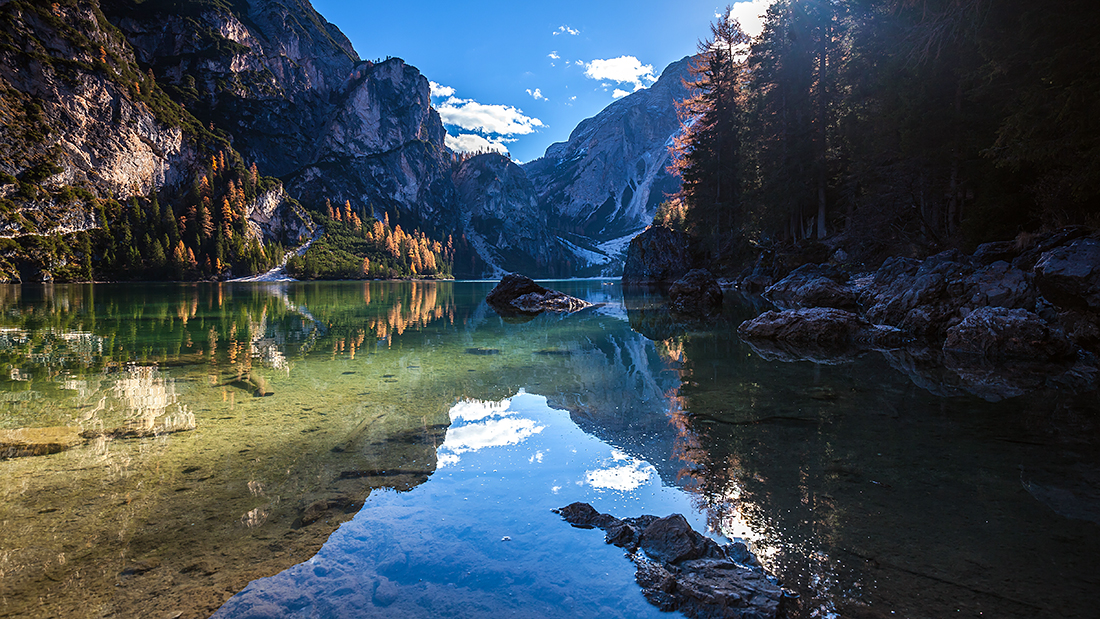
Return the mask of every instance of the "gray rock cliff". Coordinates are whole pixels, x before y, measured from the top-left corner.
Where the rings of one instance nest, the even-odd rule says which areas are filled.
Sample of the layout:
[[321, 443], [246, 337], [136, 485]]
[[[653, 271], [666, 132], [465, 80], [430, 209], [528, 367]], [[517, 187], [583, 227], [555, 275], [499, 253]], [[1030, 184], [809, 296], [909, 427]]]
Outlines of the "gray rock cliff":
[[690, 95], [683, 83], [688, 74], [693, 57], [687, 57], [668, 66], [655, 84], [616, 101], [595, 116], [579, 123], [567, 142], [550, 145], [543, 157], [527, 164], [524, 168], [543, 204], [554, 219], [554, 227], [562, 237], [576, 246], [578, 259], [605, 275], [621, 275], [627, 243], [651, 223], [658, 207], [665, 197], [679, 189], [679, 180], [668, 173], [669, 155], [668, 147], [681, 128], [674, 104]]
[[313, 9], [307, 0], [252, 0], [246, 4], [220, 5], [192, 2], [179, 7], [111, 0], [105, 4], [109, 18], [125, 33], [141, 63], [150, 67], [197, 117], [233, 135], [234, 146], [248, 162], [255, 161], [261, 173], [282, 178], [290, 195], [308, 206], [323, 204], [326, 199], [338, 204], [349, 200], [381, 217], [388, 212], [396, 222], [444, 236], [458, 224], [448, 177], [453, 156], [443, 145], [445, 132], [438, 114], [431, 106], [428, 81], [418, 70], [395, 57], [378, 63], [360, 60], [347, 38]]
[[469, 158], [458, 165], [453, 176], [461, 212], [462, 233], [495, 272], [518, 271], [545, 274], [565, 274], [565, 262], [569, 258], [553, 235], [547, 231], [547, 213], [540, 205], [532, 185], [521, 168], [503, 156], [490, 153]]
[[41, 5], [6, 1], [0, 7], [0, 83], [0, 171], [10, 176], [0, 182], [0, 198], [6, 201], [5, 213], [0, 218], [0, 235], [10, 237], [31, 234], [61, 234], [97, 227], [94, 198], [124, 199], [132, 195], [145, 195], [155, 188], [175, 188], [190, 179], [198, 151], [162, 104], [155, 85], [145, 80], [129, 46], [105, 20], [95, 3]]

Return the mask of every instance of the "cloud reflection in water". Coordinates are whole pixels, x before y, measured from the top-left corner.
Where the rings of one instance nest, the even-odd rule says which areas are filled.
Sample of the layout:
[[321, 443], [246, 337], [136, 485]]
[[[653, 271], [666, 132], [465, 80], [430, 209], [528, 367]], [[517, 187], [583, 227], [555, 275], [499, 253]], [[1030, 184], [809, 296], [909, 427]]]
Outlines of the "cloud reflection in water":
[[511, 409], [511, 398], [496, 402], [487, 402], [475, 400], [466, 400], [455, 405], [450, 411], [451, 425], [447, 432], [445, 440], [438, 450], [437, 462], [439, 469], [460, 462], [460, 454], [477, 451], [489, 447], [516, 445], [543, 431], [545, 427], [530, 419], [517, 416], [517, 411]]
[[618, 450], [613, 450], [611, 462], [625, 462], [625, 464], [614, 465], [586, 472], [585, 482], [595, 488], [627, 492], [635, 490], [647, 483], [656, 475], [656, 469], [650, 464], [644, 461], [630, 456]]

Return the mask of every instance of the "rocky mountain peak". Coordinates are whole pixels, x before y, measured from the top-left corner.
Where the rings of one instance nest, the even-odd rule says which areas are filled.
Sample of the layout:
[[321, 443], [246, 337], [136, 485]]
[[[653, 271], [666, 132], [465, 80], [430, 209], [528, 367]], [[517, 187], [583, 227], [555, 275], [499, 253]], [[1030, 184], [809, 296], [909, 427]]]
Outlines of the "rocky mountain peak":
[[674, 104], [690, 95], [684, 83], [694, 57], [687, 57], [668, 66], [655, 84], [614, 102], [594, 117], [582, 121], [565, 142], [551, 145], [544, 156], [523, 166], [542, 202], [567, 240], [576, 246], [575, 252], [583, 273], [584, 264], [605, 274], [619, 274], [628, 241], [651, 222], [659, 204], [679, 187], [679, 182], [666, 171], [669, 160], [668, 145], [681, 128]]
[[489, 153], [463, 159], [458, 165], [453, 175], [458, 201], [462, 205], [461, 216], [462, 231], [466, 239], [489, 265], [494, 274], [508, 271], [545, 274], [561, 272], [568, 257], [562, 250], [556, 238], [548, 230], [548, 213], [541, 207], [534, 187], [522, 169], [508, 158], [495, 153]]

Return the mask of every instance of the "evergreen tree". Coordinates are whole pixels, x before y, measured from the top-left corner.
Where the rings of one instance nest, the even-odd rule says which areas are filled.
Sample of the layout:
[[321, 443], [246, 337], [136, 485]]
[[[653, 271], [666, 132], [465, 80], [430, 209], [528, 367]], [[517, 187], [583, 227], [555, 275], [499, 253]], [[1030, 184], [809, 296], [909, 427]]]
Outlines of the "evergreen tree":
[[688, 212], [685, 223], [690, 231], [712, 243], [715, 259], [721, 258], [724, 242], [741, 223], [740, 210], [742, 205], [740, 171], [742, 167], [741, 130], [742, 117], [739, 89], [742, 65], [737, 56], [749, 41], [732, 15], [732, 8], [728, 6], [711, 28], [711, 36], [699, 43], [700, 56], [692, 67], [692, 80], [688, 85], [696, 94], [678, 105], [678, 111], [685, 128], [673, 151], [674, 160], [672, 169], [682, 177], [682, 187], [679, 197], [687, 204]]

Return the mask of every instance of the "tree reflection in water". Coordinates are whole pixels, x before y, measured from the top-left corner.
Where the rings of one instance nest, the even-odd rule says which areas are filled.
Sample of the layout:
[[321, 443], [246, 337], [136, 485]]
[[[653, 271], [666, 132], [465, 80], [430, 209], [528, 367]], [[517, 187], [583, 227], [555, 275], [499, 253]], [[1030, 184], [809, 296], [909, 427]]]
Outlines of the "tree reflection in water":
[[[714, 530], [748, 538], [763, 561], [801, 595], [795, 613], [800, 616], [961, 616], [1044, 617], [1088, 616], [1098, 597], [1090, 574], [1100, 573], [1100, 530], [1080, 514], [1100, 512], [1100, 495], [1079, 491], [1090, 484], [1081, 471], [1095, 470], [1098, 450], [1096, 394], [1040, 392], [993, 404], [973, 396], [937, 397], [895, 370], [876, 352], [837, 366], [763, 361], [729, 332], [681, 335], [658, 347], [676, 351], [682, 359], [682, 387], [671, 401], [670, 416], [678, 431], [677, 454], [691, 464], [682, 471]], [[1078, 489], [1073, 519], [1064, 517], [1022, 490], [1021, 471], [1043, 471], [1051, 485]]]
[[[969, 395], [935, 396], [873, 353], [832, 366], [762, 360], [734, 336], [736, 324], [760, 308], [730, 302], [718, 323], [686, 323], [669, 316], [656, 292], [620, 300], [617, 288], [601, 282], [565, 282], [554, 287], [606, 306], [573, 317], [541, 316], [521, 325], [504, 322], [482, 303], [490, 283], [355, 283], [285, 285], [0, 286], [0, 429], [64, 427], [101, 434], [65, 453], [0, 462], [0, 612], [14, 616], [207, 616], [250, 581], [306, 561], [378, 488], [417, 489], [432, 475], [460, 468], [477, 436], [447, 444], [448, 430], [470, 426], [447, 415], [461, 401], [499, 402], [524, 391], [544, 395], [549, 408], [567, 411], [570, 422], [608, 447], [608, 458], [580, 473], [585, 488], [623, 494], [660, 484], [688, 491], [712, 531], [748, 538], [768, 565], [801, 594], [799, 611], [805, 616], [1088, 616], [1095, 606], [1100, 541], [1097, 478], [1096, 396], [1044, 391], [991, 404]], [[181, 413], [194, 415], [195, 431], [170, 434]]]

